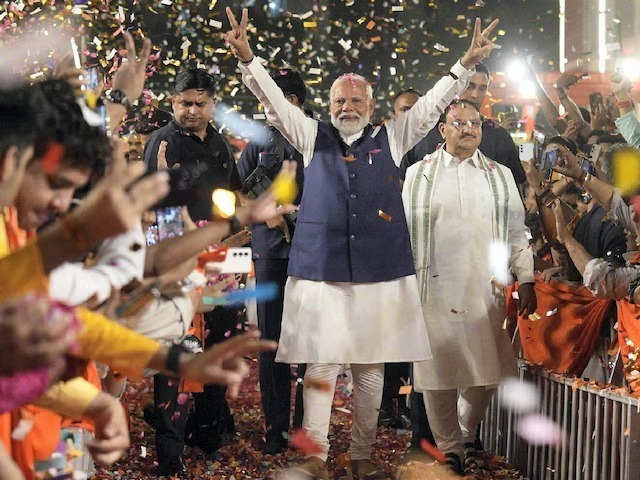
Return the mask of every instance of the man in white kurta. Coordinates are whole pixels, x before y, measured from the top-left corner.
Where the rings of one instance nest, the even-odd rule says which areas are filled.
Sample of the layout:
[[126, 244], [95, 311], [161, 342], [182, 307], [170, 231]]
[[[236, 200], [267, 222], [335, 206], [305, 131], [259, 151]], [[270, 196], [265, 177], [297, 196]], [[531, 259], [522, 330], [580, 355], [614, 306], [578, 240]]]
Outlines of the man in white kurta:
[[[450, 75], [443, 78], [404, 115], [379, 127], [370, 126], [370, 120], [375, 104], [370, 84], [360, 75], [346, 74], [332, 84], [330, 102], [331, 124], [315, 121], [289, 103], [252, 52], [246, 38], [248, 14], [245, 9], [239, 25], [231, 11], [226, 9], [232, 29], [225, 37], [239, 60], [244, 82], [264, 106], [267, 118], [302, 155], [305, 168], [305, 185], [289, 263], [289, 279], [286, 286], [281, 334], [276, 361], [308, 364], [305, 379], [303, 428], [320, 447], [303, 469], [312, 478], [329, 478], [325, 463], [329, 451], [328, 433], [335, 382], [341, 364], [351, 363], [354, 383], [354, 414], [351, 451], [351, 463], [354, 479], [385, 478], [370, 459], [375, 436], [383, 382], [383, 363], [423, 360], [431, 357], [418, 294], [398, 182], [398, 166], [404, 154], [426, 134], [452, 99], [464, 89], [475, 65], [488, 55], [493, 45], [486, 38], [497, 22], [481, 33], [478, 19], [469, 52], [452, 67]], [[328, 388], [313, 388], [312, 384], [326, 384]], [[402, 245], [405, 251], [397, 251], [397, 245]]]
[[465, 455], [467, 467], [472, 467], [477, 455], [472, 449], [477, 429], [494, 390], [504, 376], [515, 371], [515, 357], [503, 324], [506, 315], [503, 285], [510, 281], [510, 272], [517, 276], [522, 311], [534, 312], [536, 306], [533, 291], [533, 258], [526, 234], [524, 209], [511, 170], [485, 157], [477, 148], [482, 138], [480, 114], [474, 104], [463, 100], [452, 104], [439, 128], [445, 140], [444, 146], [408, 169], [403, 190], [403, 200], [411, 238], [424, 315], [433, 355], [432, 359], [414, 364], [415, 388], [424, 393], [428, 419], [438, 447], [447, 454], [452, 467], [458, 471]]

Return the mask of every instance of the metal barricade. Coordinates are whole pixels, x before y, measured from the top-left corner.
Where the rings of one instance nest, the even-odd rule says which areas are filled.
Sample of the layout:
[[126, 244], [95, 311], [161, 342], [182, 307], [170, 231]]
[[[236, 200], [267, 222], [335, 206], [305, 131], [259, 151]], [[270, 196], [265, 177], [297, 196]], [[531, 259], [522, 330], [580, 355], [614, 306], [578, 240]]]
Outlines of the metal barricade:
[[518, 415], [504, 405], [501, 388], [497, 391], [489, 407], [482, 427], [481, 438], [487, 451], [507, 457], [523, 476], [532, 480], [640, 480], [640, 401], [628, 395], [618, 387], [602, 388], [574, 378], [569, 378], [519, 362], [520, 379], [537, 385], [540, 395], [540, 402], [537, 411], [551, 419], [562, 428], [566, 436], [560, 446], [531, 446], [517, 435]]

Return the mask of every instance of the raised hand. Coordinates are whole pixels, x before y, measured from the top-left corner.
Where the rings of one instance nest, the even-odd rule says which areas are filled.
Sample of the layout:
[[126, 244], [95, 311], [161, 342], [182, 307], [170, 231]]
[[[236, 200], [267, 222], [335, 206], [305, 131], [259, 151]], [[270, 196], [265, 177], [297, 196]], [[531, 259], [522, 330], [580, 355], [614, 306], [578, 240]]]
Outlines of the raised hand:
[[231, 48], [232, 52], [238, 60], [244, 63], [250, 62], [253, 58], [253, 53], [247, 39], [247, 28], [249, 19], [248, 15], [248, 11], [245, 7], [242, 11], [242, 17], [239, 24], [230, 7], [226, 7], [226, 12], [231, 28], [232, 29], [223, 35], [225, 40]]
[[110, 167], [107, 174], [90, 193], [82, 204], [72, 213], [88, 242], [92, 245], [109, 237], [116, 235], [134, 227], [139, 220], [143, 212], [149, 209], [165, 196], [169, 191], [169, 175], [165, 172], [157, 172], [151, 175], [140, 177], [144, 174], [146, 167], [140, 161], [127, 165], [124, 155], [125, 143], [115, 140]]
[[471, 44], [469, 48], [461, 60], [462, 65], [466, 68], [469, 69], [480, 63], [484, 60], [489, 57], [492, 49], [495, 48], [495, 44], [489, 40], [489, 36], [493, 30], [498, 24], [500, 20], [496, 19], [481, 32], [481, 22], [480, 18], [476, 18]]
[[149, 38], [145, 39], [143, 43], [143, 48], [139, 58], [137, 55], [135, 45], [132, 35], [128, 32], [123, 32], [127, 53], [126, 62], [124, 59], [112, 79], [112, 88], [122, 91], [130, 102], [134, 102], [141, 96], [146, 78], [146, 69], [151, 51], [151, 42]]
[[233, 399], [237, 394], [241, 383], [248, 374], [249, 369], [244, 360], [245, 356], [265, 351], [272, 351], [276, 349], [277, 343], [272, 341], [260, 340], [260, 331], [251, 331], [219, 343], [202, 353], [195, 354], [182, 363], [180, 367], [180, 376], [189, 379], [205, 383], [214, 383], [230, 387], [229, 394]]

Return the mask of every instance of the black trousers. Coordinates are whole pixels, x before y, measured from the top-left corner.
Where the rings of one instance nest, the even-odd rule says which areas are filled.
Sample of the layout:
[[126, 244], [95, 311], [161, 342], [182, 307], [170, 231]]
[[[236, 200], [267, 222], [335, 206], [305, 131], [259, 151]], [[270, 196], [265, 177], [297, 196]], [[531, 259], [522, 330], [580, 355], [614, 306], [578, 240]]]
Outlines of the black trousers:
[[160, 464], [183, 454], [184, 442], [184, 429], [188, 414], [188, 405], [185, 401], [183, 405], [178, 404], [178, 399], [179, 379], [165, 376], [157, 373], [154, 377], [154, 400], [156, 424], [156, 443], [157, 457]]
[[[220, 447], [221, 436], [234, 430], [234, 423], [226, 397], [226, 387], [211, 385], [204, 385], [204, 392], [194, 394], [194, 409], [191, 413], [186, 427], [186, 433], [191, 440], [190, 444], [196, 444], [206, 451], [213, 451]], [[208, 333], [204, 341], [204, 348], [207, 349], [244, 330], [246, 316], [244, 307], [219, 307], [204, 315], [205, 327]]]
[[385, 363], [384, 380], [383, 392], [381, 405], [381, 409], [385, 410], [389, 413], [393, 413], [393, 405], [394, 399], [398, 399], [398, 403], [404, 401], [405, 397], [404, 395], [399, 395], [400, 388], [403, 384], [402, 379], [409, 380], [409, 374], [410, 364], [405, 362], [406, 363]]
[[[432, 444], [436, 444], [428, 422], [422, 393], [416, 392], [414, 389], [410, 395], [410, 409], [412, 436], [411, 445], [413, 447], [420, 447], [421, 440], [425, 439]], [[411, 374], [413, 378], [413, 368], [411, 368]], [[416, 385], [412, 377], [412, 385]]]
[[[290, 364], [275, 363], [276, 352], [260, 352], [259, 374], [262, 402], [267, 432], [267, 438], [284, 438], [283, 433], [289, 433], [291, 407], [290, 403], [292, 378]], [[279, 288], [278, 295], [274, 300], [258, 304], [257, 308], [258, 322], [263, 338], [278, 341], [280, 340], [284, 295], [284, 289], [287, 279], [288, 259], [265, 259], [255, 259], [256, 284], [262, 284], [272, 282], [277, 284]], [[296, 396], [294, 422], [294, 428], [300, 428], [302, 421], [302, 385], [298, 382]], [[297, 371], [301, 378], [304, 374], [304, 366]]]

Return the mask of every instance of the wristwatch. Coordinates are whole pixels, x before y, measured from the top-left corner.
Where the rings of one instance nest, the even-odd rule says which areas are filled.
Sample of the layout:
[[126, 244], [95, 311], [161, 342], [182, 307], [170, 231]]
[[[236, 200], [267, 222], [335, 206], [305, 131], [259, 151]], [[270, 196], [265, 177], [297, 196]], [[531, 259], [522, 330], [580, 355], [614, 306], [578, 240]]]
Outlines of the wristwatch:
[[134, 107], [132, 103], [121, 90], [117, 89], [112, 89], [106, 92], [105, 97], [109, 102], [113, 103], [120, 104], [128, 110]]

